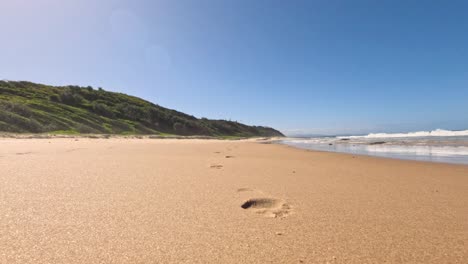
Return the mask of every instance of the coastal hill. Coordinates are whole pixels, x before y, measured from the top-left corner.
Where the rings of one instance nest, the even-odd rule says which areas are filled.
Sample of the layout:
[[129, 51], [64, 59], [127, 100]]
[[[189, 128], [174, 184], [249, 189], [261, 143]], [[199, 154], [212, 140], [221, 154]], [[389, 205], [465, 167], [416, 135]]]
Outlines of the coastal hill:
[[16, 133], [58, 133], [69, 134], [82, 133], [105, 134], [121, 134], [198, 135], [224, 137], [283, 136], [282, 133], [272, 128], [259, 126], [250, 126], [232, 121], [199, 118], [160, 106], [136, 97], [120, 93], [106, 91], [101, 88], [97, 89], [90, 87], [68, 86], [58, 87], [22, 81], [0, 81], [0, 131]]

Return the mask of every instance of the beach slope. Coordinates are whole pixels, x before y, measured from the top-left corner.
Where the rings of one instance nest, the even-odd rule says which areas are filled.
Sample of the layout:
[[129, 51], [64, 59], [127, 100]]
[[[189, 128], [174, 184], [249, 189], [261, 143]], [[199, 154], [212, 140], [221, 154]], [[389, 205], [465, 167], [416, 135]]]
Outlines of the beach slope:
[[465, 263], [468, 258], [468, 166], [407, 161], [301, 150], [281, 145], [265, 144], [255, 141], [128, 139], [121, 138], [101, 139], [72, 138], [54, 139], [4, 139], [0, 143], [0, 263], [279, 263]]

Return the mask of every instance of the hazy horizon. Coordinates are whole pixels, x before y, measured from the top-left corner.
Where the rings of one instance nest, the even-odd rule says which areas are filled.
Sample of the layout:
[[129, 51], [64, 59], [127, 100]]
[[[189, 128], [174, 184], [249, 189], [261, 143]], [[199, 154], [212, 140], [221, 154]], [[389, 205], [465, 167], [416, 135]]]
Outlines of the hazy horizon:
[[53, 85], [89, 85], [137, 96], [160, 105], [199, 117], [236, 120], [245, 124], [271, 126], [289, 135], [319, 134], [323, 135], [366, 134], [373, 132], [395, 132], [428, 131], [437, 129], [458, 130], [468, 129], [468, 70], [468, 18], [465, 14], [468, 4], [463, 1], [416, 3], [401, 1], [296, 1], [292, 3], [281, 1], [95, 1], [21, 0], [0, 2], [0, 27], [5, 40], [0, 43], [0, 57], [5, 63], [0, 64], [0, 79], [22, 80]]

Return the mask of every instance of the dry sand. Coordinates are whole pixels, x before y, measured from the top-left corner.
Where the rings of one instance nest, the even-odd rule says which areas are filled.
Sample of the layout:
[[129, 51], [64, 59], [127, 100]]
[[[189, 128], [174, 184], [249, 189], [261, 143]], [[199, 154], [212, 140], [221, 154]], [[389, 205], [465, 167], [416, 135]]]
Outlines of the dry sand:
[[284, 146], [246, 141], [123, 139], [0, 139], [0, 263], [269, 263], [468, 263], [468, 166], [405, 161], [332, 153], [304, 151]]

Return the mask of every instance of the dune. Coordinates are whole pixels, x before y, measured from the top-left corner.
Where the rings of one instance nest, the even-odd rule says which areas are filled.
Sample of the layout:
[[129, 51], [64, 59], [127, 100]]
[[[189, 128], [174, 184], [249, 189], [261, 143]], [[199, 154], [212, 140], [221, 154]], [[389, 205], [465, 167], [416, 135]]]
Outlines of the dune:
[[280, 263], [466, 263], [468, 256], [468, 166], [409, 161], [301, 150], [281, 145], [265, 144], [265, 140], [239, 140], [235, 141], [187, 139], [70, 138], [20, 139], [0, 138], [0, 263]]

